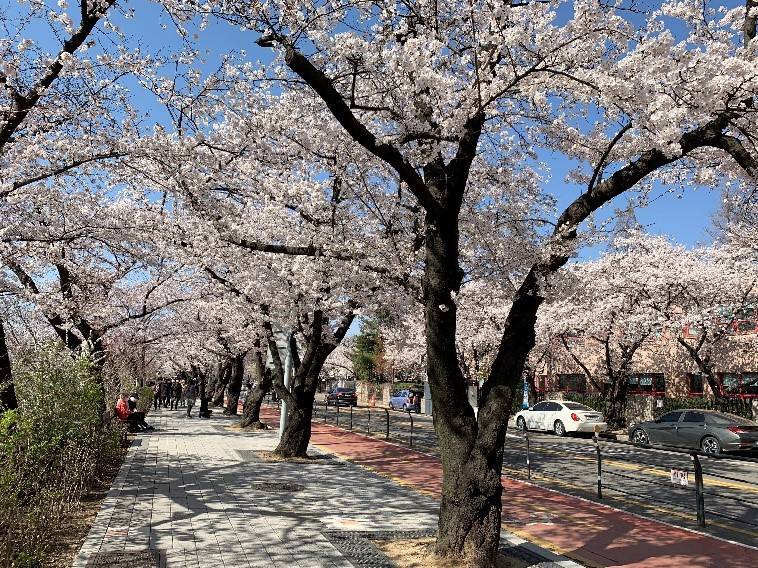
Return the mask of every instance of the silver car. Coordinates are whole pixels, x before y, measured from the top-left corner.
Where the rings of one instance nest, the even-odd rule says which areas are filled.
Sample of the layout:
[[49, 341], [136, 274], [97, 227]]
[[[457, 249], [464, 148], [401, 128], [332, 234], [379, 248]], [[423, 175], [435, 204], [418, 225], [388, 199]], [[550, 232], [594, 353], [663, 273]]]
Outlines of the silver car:
[[397, 409], [401, 409], [405, 411], [411, 408], [410, 397], [411, 391], [407, 389], [392, 393], [389, 400], [389, 408], [394, 410]]
[[638, 445], [655, 444], [695, 448], [707, 453], [717, 454], [726, 451], [758, 449], [758, 423], [735, 415], [720, 412], [697, 409], [682, 409], [666, 413], [654, 420], [634, 425], [629, 430], [629, 440]]

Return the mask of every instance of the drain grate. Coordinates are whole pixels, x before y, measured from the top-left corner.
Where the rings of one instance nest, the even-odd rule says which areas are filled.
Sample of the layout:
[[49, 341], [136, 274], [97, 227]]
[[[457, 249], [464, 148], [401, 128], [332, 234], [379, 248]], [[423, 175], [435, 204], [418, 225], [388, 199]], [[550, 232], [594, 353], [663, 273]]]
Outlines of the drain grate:
[[157, 549], [134, 551], [101, 552], [90, 555], [86, 564], [86, 568], [165, 568], [166, 564], [165, 557], [165, 552]]
[[394, 568], [394, 564], [373, 544], [372, 540], [393, 540], [416, 539], [436, 535], [436, 530], [418, 531], [340, 531], [328, 530], [322, 532], [323, 536], [355, 566], [363, 568]]
[[[411, 540], [436, 536], [436, 530], [432, 530], [360, 531], [346, 531], [326, 530], [322, 532], [323, 536], [349, 560], [353, 565], [363, 568], [394, 568], [394, 564], [374, 545], [372, 541], [381, 540]], [[523, 545], [512, 545], [504, 542], [500, 548], [500, 554], [509, 559], [518, 559], [530, 566], [538, 566], [542, 568], [560, 568], [560, 564], [553, 562]]]
[[297, 483], [285, 482], [251, 482], [251, 488], [258, 491], [276, 493], [289, 493], [298, 492], [304, 490], [305, 486]]

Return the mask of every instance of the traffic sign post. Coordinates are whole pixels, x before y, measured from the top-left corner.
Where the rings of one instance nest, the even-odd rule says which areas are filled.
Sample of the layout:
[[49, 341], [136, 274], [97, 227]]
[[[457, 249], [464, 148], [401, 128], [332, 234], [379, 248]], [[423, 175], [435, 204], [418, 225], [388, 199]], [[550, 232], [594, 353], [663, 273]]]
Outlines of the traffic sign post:
[[599, 440], [600, 426], [595, 424], [594, 431], [594, 441], [596, 449], [597, 461], [597, 493], [598, 499], [602, 499], [602, 472], [601, 449], [599, 444]]

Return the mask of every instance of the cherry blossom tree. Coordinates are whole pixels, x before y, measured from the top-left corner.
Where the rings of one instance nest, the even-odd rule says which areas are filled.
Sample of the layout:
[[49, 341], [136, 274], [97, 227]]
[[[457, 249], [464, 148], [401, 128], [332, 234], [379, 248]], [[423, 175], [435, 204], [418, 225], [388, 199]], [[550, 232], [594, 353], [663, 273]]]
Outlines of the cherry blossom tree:
[[615, 240], [615, 247], [596, 261], [577, 263], [567, 268], [560, 283], [555, 282], [552, 298], [540, 308], [537, 332], [554, 346], [561, 346], [608, 404], [606, 419], [612, 429], [623, 427], [623, 412], [626, 401], [628, 378], [635, 354], [653, 335], [662, 333], [667, 325], [662, 313], [669, 313], [683, 292], [680, 276], [671, 261], [688, 253], [683, 247], [673, 246], [665, 237], [652, 237], [639, 232]]
[[[115, 29], [106, 17], [114, 8], [115, 0], [79, 0], [72, 9], [62, 0], [53, 8], [44, 2], [24, 0], [0, 14], [0, 26], [6, 32], [0, 43], [0, 199], [4, 201], [18, 191], [32, 190], [49, 177], [72, 176], [94, 171], [100, 161], [119, 158], [126, 151], [118, 139], [131, 128], [132, 118], [126, 100], [126, 91], [118, 84], [123, 75], [144, 67], [141, 58], [125, 50], [119, 53], [110, 52], [108, 42], [98, 41], [96, 30], [105, 20], [105, 26]], [[50, 37], [44, 38], [39, 31], [48, 29]]]
[[737, 335], [741, 333], [740, 325], [745, 319], [755, 330], [754, 317], [751, 315], [758, 300], [758, 269], [754, 249], [731, 245], [717, 245], [707, 248], [700, 248], [671, 257], [670, 268], [676, 276], [682, 292], [670, 306], [662, 306], [660, 310], [677, 342], [687, 354], [707, 382], [714, 397], [719, 398], [722, 394], [716, 370], [725, 347]]
[[[465, 6], [455, 2], [370, 3], [288, 2], [247, 3], [229, 0], [202, 4], [176, 2], [178, 12], [200, 9], [250, 29], [259, 45], [273, 49], [277, 58], [271, 72], [307, 102], [316, 98], [349, 135], [354, 144], [384, 163], [397, 177], [403, 190], [412, 194], [424, 213], [424, 300], [427, 371], [433, 394], [444, 476], [437, 549], [442, 555], [463, 556], [477, 565], [493, 565], [499, 543], [501, 499], [500, 471], [505, 425], [525, 360], [535, 341], [534, 326], [547, 280], [569, 260], [581, 225], [615, 197], [636, 188], [644, 191], [654, 179], [676, 186], [727, 176], [758, 176], [757, 160], [746, 145], [744, 132], [754, 130], [755, 60], [755, 2], [725, 10], [704, 9], [701, 2], [664, 2], [644, 20], [619, 8], [595, 2], [574, 3], [570, 15], [558, 11], [559, 3], [472, 2]], [[483, 392], [478, 418], [465, 400], [463, 377], [456, 359], [457, 296], [464, 272], [460, 263], [462, 204], [477, 180], [470, 175], [479, 163], [485, 181], [503, 181], [511, 171], [523, 171], [536, 146], [556, 151], [580, 164], [572, 179], [583, 183], [587, 189], [560, 213], [541, 253], [526, 257]], [[669, 24], [672, 17], [683, 24], [687, 32], [675, 34]]]

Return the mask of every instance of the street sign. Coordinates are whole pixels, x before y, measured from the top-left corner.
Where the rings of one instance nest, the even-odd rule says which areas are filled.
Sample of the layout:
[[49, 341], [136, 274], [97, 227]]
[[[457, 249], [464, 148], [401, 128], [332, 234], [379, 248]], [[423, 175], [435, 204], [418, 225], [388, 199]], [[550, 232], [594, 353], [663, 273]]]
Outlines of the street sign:
[[688, 485], [688, 470], [671, 469], [671, 481], [672, 483], [684, 486]]
[[525, 409], [529, 408], [529, 385], [528, 380], [525, 376], [523, 383], [523, 391], [522, 408]]

